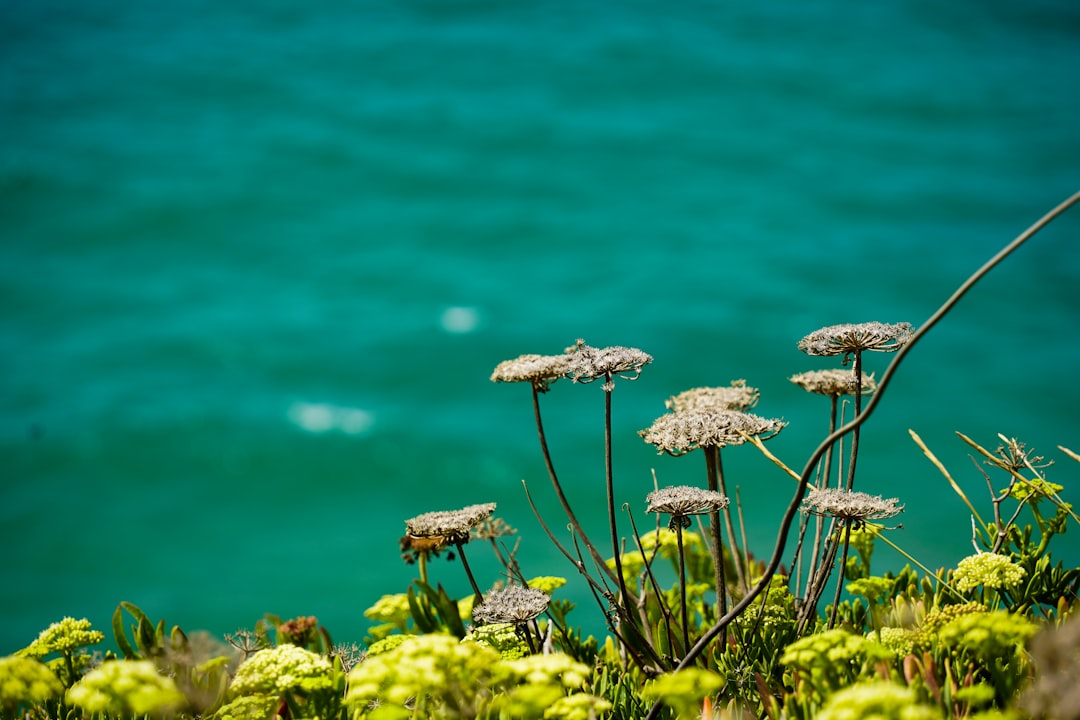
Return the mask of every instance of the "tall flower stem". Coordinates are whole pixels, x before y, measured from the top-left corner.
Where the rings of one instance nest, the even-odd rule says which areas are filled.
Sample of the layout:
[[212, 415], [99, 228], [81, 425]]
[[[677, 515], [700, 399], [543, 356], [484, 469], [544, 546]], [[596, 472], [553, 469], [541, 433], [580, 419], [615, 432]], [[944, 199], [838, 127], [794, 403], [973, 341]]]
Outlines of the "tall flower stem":
[[614, 387], [613, 377], [609, 372], [604, 389], [605, 405], [605, 477], [607, 494], [608, 514], [615, 568], [614, 570], [623, 606], [628, 609], [634, 606], [633, 598], [628, 590], [622, 569], [621, 552], [617, 526], [613, 479], [612, 424], [612, 395]]
[[476, 602], [479, 603], [483, 601], [483, 595], [478, 586], [467, 560], [464, 548], [464, 542], [457, 542], [456, 547], [464, 569], [475, 595]]
[[598, 566], [602, 568], [610, 575], [612, 582], [617, 582], [616, 576], [607, 565], [601, 554], [587, 536], [571, 507], [556, 473], [547, 442], [542, 419], [539, 400], [539, 390], [534, 383], [532, 390], [534, 413], [542, 453], [547, 471], [558, 499], [568, 519], [572, 529], [581, 540]]
[[683, 652], [687, 652], [690, 648], [689, 635], [689, 619], [687, 611], [686, 582], [686, 569], [683, 539], [683, 518], [672, 516], [672, 523], [675, 528], [679, 560], [681, 613], [683, 640]]
[[[862, 352], [857, 350], [854, 354], [853, 370], [854, 374], [854, 385], [853, 389], [854, 401], [854, 417], [858, 417], [861, 412], [862, 406]], [[846, 489], [850, 491], [853, 487], [860, 434], [860, 426], [856, 425], [852, 431], [849, 464], [846, 485]]]
[[[813, 579], [822, 548], [823, 540], [822, 530], [824, 519], [818, 515], [815, 519], [815, 537], [806, 578], [807, 586], [807, 595], [809, 596]], [[823, 464], [823, 470], [821, 475], [820, 488], [827, 489], [832, 468], [832, 460], [835, 446], [830, 445], [825, 454]], [[829, 436], [835, 432], [837, 424], [837, 412], [839, 404], [839, 395], [830, 395]]]
[[[722, 541], [719, 510], [714, 509], [709, 512], [710, 528], [712, 538], [710, 543], [714, 567], [714, 574], [717, 609], [717, 618], [723, 617], [727, 607], [725, 568]], [[706, 446], [702, 448], [706, 458], [707, 484], [709, 490], [718, 492], [718, 474], [716, 469], [718, 462], [719, 449], [714, 446]]]
[[[724, 509], [724, 523], [729, 538], [730, 550], [739, 584], [744, 590], [748, 587], [742, 554], [735, 539], [736, 537], [729, 503]], [[710, 489], [717, 490], [723, 495], [728, 496], [722, 462], [722, 455], [720, 447], [714, 447], [715, 457], [716, 488], [710, 486]]]
[[838, 609], [846, 575], [846, 562], [850, 544], [851, 522], [849, 521], [844, 523], [839, 529], [844, 535], [843, 545], [833, 604], [827, 629], [832, 629], [835, 625]]

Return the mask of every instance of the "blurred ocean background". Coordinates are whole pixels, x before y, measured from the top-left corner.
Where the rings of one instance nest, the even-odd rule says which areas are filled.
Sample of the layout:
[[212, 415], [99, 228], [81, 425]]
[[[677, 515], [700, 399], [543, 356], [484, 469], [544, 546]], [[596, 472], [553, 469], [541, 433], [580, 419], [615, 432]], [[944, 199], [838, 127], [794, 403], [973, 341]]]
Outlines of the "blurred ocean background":
[[[548, 542], [523, 498], [525, 479], [550, 525], [563, 526], [539, 452], [527, 386], [490, 383], [495, 364], [523, 353], [558, 353], [575, 341], [637, 347], [655, 356], [637, 382], [619, 382], [614, 394], [616, 491], [641, 524], [654, 470], [661, 485], [703, 482], [703, 459], [660, 457], [635, 434], [664, 412], [664, 399], [687, 388], [745, 379], [763, 393], [755, 412], [791, 423], [768, 447], [798, 469], [825, 432], [827, 402], [792, 385], [791, 374], [838, 365], [797, 351], [797, 340], [823, 325], [874, 320], [922, 324], [983, 261], [1080, 186], [1080, 5], [1066, 0], [990, 0], [986, 2], [526, 2], [405, 0], [346, 3], [8, 0], [0, 7], [0, 475], [0, 654], [17, 650], [62, 616], [88, 617], [103, 631], [120, 600], [138, 603], [153, 619], [220, 634], [251, 626], [265, 613], [317, 616], [338, 641], [361, 640], [370, 623], [362, 613], [384, 593], [403, 592], [416, 572], [398, 556], [406, 517], [490, 500], [517, 531], [526, 574], [567, 576], [579, 624], [600, 631], [600, 615], [581, 580]], [[864, 431], [858, 488], [907, 503], [893, 540], [930, 567], [948, 567], [972, 552], [968, 511], [907, 434], [916, 429], [985, 512], [989, 491], [955, 430], [994, 448], [1004, 432], [1058, 462], [1048, 473], [1080, 502], [1080, 467], [1056, 448], [1080, 449], [1080, 209], [1072, 209], [990, 274], [908, 357]], [[587, 527], [604, 539], [603, 390], [560, 381], [542, 401], [556, 465]], [[768, 556], [794, 483], [750, 447], [725, 451], [729, 488], [738, 485], [752, 548]], [[437, 561], [431, 574], [458, 595], [469, 594], [458, 562]], [[489, 550], [478, 544], [469, 555], [485, 586], [498, 577]], [[1080, 561], [1080, 527], [1054, 541], [1059, 557]], [[901, 568], [905, 561], [886, 547], [874, 555], [878, 571]], [[891, 356], [874, 355], [866, 366], [880, 376]]]

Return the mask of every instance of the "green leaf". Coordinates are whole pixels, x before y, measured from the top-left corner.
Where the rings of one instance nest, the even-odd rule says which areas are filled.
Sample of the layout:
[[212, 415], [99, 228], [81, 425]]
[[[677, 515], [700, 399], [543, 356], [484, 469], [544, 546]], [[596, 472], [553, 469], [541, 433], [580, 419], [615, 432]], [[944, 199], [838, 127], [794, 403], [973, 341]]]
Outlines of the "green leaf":
[[117, 607], [112, 616], [112, 626], [115, 640], [119, 649], [126, 659], [139, 659], [138, 653], [128, 640], [123, 624], [123, 611], [128, 603], [121, 602]]
[[[437, 626], [430, 613], [424, 605], [422, 598], [418, 597], [413, 587], [410, 586], [407, 591], [407, 599], [409, 604], [411, 616], [418, 630], [424, 634], [434, 632]], [[418, 580], [416, 584], [421, 584]]]

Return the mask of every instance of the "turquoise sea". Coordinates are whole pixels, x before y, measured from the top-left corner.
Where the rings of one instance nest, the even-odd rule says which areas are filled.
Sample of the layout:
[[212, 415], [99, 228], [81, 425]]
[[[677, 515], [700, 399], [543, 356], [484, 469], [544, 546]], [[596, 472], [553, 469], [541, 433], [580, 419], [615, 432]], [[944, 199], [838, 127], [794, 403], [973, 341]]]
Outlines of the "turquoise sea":
[[[1080, 187], [1080, 5], [1064, 0], [821, 2], [374, 0], [348, 3], [7, 0], [0, 8], [0, 395], [0, 655], [23, 647], [53, 620], [86, 616], [103, 630], [122, 599], [189, 631], [232, 632], [268, 614], [317, 616], [339, 642], [364, 638], [366, 609], [382, 594], [404, 591], [415, 571], [398, 557], [404, 518], [490, 500], [517, 530], [526, 573], [568, 576], [580, 624], [599, 629], [599, 614], [582, 582], [544, 536], [523, 495], [525, 479], [550, 525], [562, 527], [537, 444], [527, 387], [489, 382], [495, 364], [523, 353], [556, 353], [576, 341], [637, 347], [655, 356], [637, 382], [620, 382], [613, 395], [616, 492], [640, 521], [651, 485], [700, 482], [702, 459], [660, 457], [638, 437], [677, 391], [744, 378], [763, 393], [755, 412], [791, 422], [769, 449], [798, 469], [824, 434], [827, 402], [790, 384], [789, 375], [836, 364], [798, 352], [796, 341], [816, 328], [843, 322], [924, 322], [964, 279], [1007, 242]], [[1080, 448], [1080, 208], [1072, 209], [990, 274], [911, 352], [863, 433], [858, 489], [901, 499], [907, 508], [892, 539], [930, 567], [950, 566], [972, 551], [968, 510], [908, 436], [911, 427], [934, 449], [982, 509], [990, 508], [987, 486], [955, 430], [994, 448], [999, 433], [1017, 437], [1058, 463], [1047, 472], [1080, 502], [1080, 467], [1056, 447]], [[603, 390], [560, 381], [543, 400], [554, 460], [587, 527], [604, 539]], [[794, 483], [750, 447], [724, 451], [729, 484], [739, 486], [751, 546], [767, 556]], [[468, 591], [458, 563], [437, 562], [432, 576], [463, 596]], [[478, 545], [469, 555], [484, 584], [497, 579], [490, 553]], [[1080, 527], [1055, 540], [1060, 556], [1080, 560]], [[886, 547], [874, 557], [882, 572], [905, 562]], [[879, 377], [891, 356], [867, 359]]]

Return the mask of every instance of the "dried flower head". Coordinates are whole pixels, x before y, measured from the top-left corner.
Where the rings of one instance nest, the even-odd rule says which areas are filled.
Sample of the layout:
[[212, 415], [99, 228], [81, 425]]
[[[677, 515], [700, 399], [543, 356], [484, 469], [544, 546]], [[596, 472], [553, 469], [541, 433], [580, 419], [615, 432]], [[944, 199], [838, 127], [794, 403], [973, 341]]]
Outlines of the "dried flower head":
[[507, 585], [504, 589], [494, 590], [485, 595], [481, 604], [474, 608], [472, 614], [473, 620], [478, 624], [507, 623], [521, 625], [537, 617], [546, 611], [550, 600], [549, 596], [539, 589], [517, 585]]
[[478, 524], [474, 529], [472, 533], [477, 539], [486, 540], [494, 540], [501, 537], [505, 537], [516, 534], [517, 530], [500, 518], [487, 518]]
[[637, 379], [643, 367], [652, 362], [652, 356], [638, 349], [619, 346], [600, 348], [587, 345], [584, 340], [579, 339], [574, 346], [567, 348], [569, 360], [569, 374], [575, 383], [588, 383], [598, 379], [605, 380], [604, 390], [610, 391], [613, 387], [613, 378], [617, 376], [631, 380]]
[[495, 368], [491, 376], [491, 382], [530, 382], [538, 392], [546, 392], [552, 383], [562, 377], [566, 377], [570, 366], [570, 359], [568, 355], [550, 355], [524, 354], [515, 359], [501, 362]]
[[862, 492], [831, 488], [821, 490], [812, 488], [803, 502], [803, 511], [808, 514], [820, 516], [830, 516], [859, 526], [869, 520], [891, 518], [903, 511], [903, 506], [897, 504], [897, 498], [884, 499], [880, 496], [873, 496]]
[[[835, 397], [854, 394], [855, 386], [854, 374], [850, 371], [841, 369], [827, 369], [810, 371], [791, 376], [790, 381], [800, 386], [806, 391], [826, 396]], [[860, 393], [864, 395], [871, 393], [876, 389], [876, 382], [872, 375], [861, 373]]]
[[746, 385], [746, 380], [733, 380], [729, 387], [698, 387], [681, 392], [665, 401], [666, 408], [674, 412], [685, 410], [708, 408], [724, 410], [744, 411], [756, 405], [760, 397], [760, 393], [758, 389]]
[[496, 507], [495, 503], [469, 505], [459, 510], [429, 512], [405, 521], [408, 535], [412, 538], [431, 539], [438, 547], [428, 548], [437, 550], [448, 544], [461, 544], [468, 542], [471, 530], [489, 517]]
[[690, 516], [708, 514], [728, 506], [729, 502], [727, 497], [718, 492], [690, 486], [673, 486], [654, 491], [647, 495], [646, 500], [648, 504], [646, 512], [670, 514], [669, 529], [686, 528], [691, 526]]
[[674, 456], [681, 455], [700, 447], [722, 447], [745, 443], [745, 436], [756, 436], [763, 440], [774, 437], [787, 423], [779, 420], [763, 418], [752, 414], [735, 411], [711, 409], [695, 409], [668, 413], [656, 419], [650, 427], [638, 433], [645, 441], [656, 446], [659, 454], [667, 453]]
[[673, 486], [650, 492], [646, 498], [648, 505], [646, 512], [668, 514], [681, 517], [707, 514], [711, 512], [728, 506], [730, 500], [720, 493], [691, 486]]
[[800, 350], [812, 356], [822, 356], [849, 355], [866, 351], [892, 352], [897, 350], [909, 341], [912, 336], [912, 325], [908, 323], [889, 324], [877, 322], [855, 324], [840, 324], [819, 329], [805, 336], [797, 345]]

